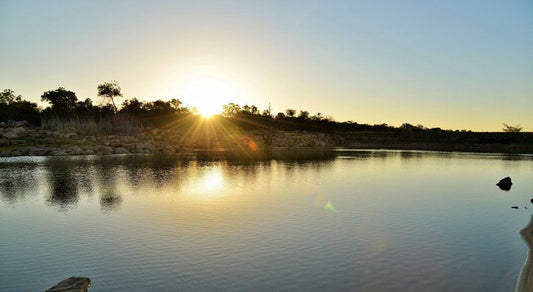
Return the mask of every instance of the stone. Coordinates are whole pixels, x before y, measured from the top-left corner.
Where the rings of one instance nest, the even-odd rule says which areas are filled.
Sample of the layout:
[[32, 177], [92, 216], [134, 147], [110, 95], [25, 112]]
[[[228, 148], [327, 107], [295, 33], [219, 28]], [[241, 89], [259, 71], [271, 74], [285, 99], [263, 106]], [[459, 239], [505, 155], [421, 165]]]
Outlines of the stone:
[[165, 154], [173, 154], [175, 153], [175, 149], [171, 146], [167, 144], [160, 144], [158, 148], [159, 151]]
[[28, 153], [29, 156], [45, 156], [50, 154], [50, 149], [44, 147], [41, 147], [37, 148], [31, 148]]
[[131, 152], [134, 152], [136, 148], [136, 144], [134, 143], [127, 143], [129, 144], [125, 144], [122, 146], [126, 149]]
[[52, 287], [45, 291], [46, 292], [87, 292], [91, 282], [89, 278], [83, 277], [76, 277], [74, 276], [69, 278], [58, 283]]
[[67, 132], [69, 133], [64, 133], [59, 135], [59, 137], [66, 139], [69, 139], [75, 136], [77, 136], [77, 133], [73, 132]]
[[79, 155], [83, 154], [83, 152], [82, 148], [76, 145], [72, 146], [71, 145], [68, 149], [68, 151], [75, 155]]
[[510, 208], [517, 209], [518, 209], [518, 206], [513, 206]]
[[7, 127], [7, 123], [3, 122], [0, 122], [0, 127], [4, 128]]
[[113, 148], [108, 146], [100, 146], [97, 148], [97, 152], [99, 152], [99, 153], [107, 155], [108, 154], [113, 154]]
[[87, 136], [86, 138], [85, 136], [85, 141], [90, 142], [95, 142], [97, 139], [93, 136]]
[[121, 147], [123, 146], [123, 142], [120, 140], [117, 139], [109, 141], [110, 143], [109, 147], [110, 146], [115, 147]]
[[21, 121], [16, 121], [13, 123], [13, 127], [23, 127], [28, 126], [28, 122], [25, 120]]
[[8, 139], [14, 139], [22, 137], [26, 135], [27, 134], [27, 130], [25, 128], [21, 127], [17, 127], [10, 130], [5, 133], [4, 132], [4, 137]]
[[136, 149], [147, 150], [149, 150], [153, 152], [155, 150], [155, 146], [153, 144], [149, 143], [136, 143]]
[[511, 189], [512, 183], [512, 182], [510, 177], [506, 177], [502, 179], [497, 183], [497, 185], [501, 190], [508, 191]]
[[95, 153], [94, 149], [90, 148], [87, 148], [83, 150], [83, 154], [86, 155], [94, 155]]
[[48, 137], [44, 139], [44, 143], [49, 144], [53, 144], [57, 141], [55, 139], [51, 137]]
[[114, 149], [114, 153], [117, 154], [129, 154], [130, 152], [126, 149], [122, 147], [118, 147]]
[[67, 151], [64, 149], [60, 149], [56, 150], [53, 150], [50, 154], [53, 156], [62, 156], [67, 155]]

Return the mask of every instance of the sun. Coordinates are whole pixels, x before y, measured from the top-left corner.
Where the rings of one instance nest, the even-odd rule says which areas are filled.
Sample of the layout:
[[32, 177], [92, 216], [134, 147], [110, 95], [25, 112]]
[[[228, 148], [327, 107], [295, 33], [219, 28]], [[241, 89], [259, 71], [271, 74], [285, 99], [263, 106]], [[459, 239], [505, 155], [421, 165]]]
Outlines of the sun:
[[197, 109], [198, 113], [204, 117], [208, 118], [221, 113], [223, 109], [223, 105], [235, 101], [230, 100], [238, 95], [237, 90], [227, 81], [222, 78], [207, 74], [198, 74], [182, 83], [179, 89], [180, 94], [186, 102]]

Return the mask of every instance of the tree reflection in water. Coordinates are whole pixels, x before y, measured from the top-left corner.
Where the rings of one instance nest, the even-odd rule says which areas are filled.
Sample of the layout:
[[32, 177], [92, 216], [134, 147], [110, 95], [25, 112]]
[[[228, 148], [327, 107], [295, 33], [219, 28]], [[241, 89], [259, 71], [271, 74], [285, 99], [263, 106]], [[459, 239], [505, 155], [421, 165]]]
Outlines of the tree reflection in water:
[[74, 175], [75, 172], [74, 165], [71, 161], [63, 160], [50, 159], [45, 162], [45, 167], [47, 171], [47, 178], [49, 194], [47, 200], [51, 205], [55, 205], [65, 209], [71, 207], [77, 203], [79, 199], [78, 190], [78, 182]]
[[35, 171], [36, 167], [35, 164], [25, 164], [21, 163], [19, 164], [9, 164], [9, 168], [4, 168], [0, 166], [0, 198], [4, 201], [13, 204], [20, 200], [24, 200], [25, 196], [29, 195], [33, 195], [36, 193], [37, 185], [37, 181], [35, 177]]
[[[38, 190], [44, 190], [44, 196], [48, 205], [58, 207], [60, 211], [64, 212], [77, 206], [83, 196], [97, 195], [102, 212], [110, 212], [120, 207], [123, 201], [121, 185], [134, 190], [142, 187], [148, 183], [159, 189], [171, 184], [174, 189], [179, 190], [182, 181], [194, 180], [198, 173], [215, 163], [221, 163], [220, 173], [229, 183], [237, 178], [225, 172], [230, 171], [238, 171], [240, 178], [252, 181], [260, 167], [271, 166], [272, 161], [287, 161], [286, 175], [290, 174], [292, 166], [320, 167], [324, 161], [333, 161], [339, 153], [326, 149], [273, 149], [248, 153], [244, 153], [238, 149], [217, 151], [198, 151], [170, 156], [158, 155], [146, 156], [142, 155], [120, 156], [87, 156], [31, 158], [21, 162], [9, 162], [7, 168], [0, 168], [0, 195], [3, 201], [14, 203], [23, 199], [29, 195], [38, 193]], [[361, 158], [368, 158], [368, 153], [361, 152]]]

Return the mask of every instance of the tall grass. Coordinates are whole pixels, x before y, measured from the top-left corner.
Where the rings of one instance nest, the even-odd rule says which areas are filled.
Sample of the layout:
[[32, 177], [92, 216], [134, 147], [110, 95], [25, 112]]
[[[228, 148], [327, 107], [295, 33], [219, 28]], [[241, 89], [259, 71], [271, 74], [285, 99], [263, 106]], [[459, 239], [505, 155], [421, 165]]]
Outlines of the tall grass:
[[124, 116], [117, 116], [97, 118], [76, 116], [67, 118], [56, 117], [42, 118], [41, 125], [41, 129], [52, 131], [76, 131], [78, 134], [85, 135], [99, 136], [104, 135], [134, 135], [138, 133], [142, 130], [142, 126], [140, 122], [133, 118], [128, 116]]

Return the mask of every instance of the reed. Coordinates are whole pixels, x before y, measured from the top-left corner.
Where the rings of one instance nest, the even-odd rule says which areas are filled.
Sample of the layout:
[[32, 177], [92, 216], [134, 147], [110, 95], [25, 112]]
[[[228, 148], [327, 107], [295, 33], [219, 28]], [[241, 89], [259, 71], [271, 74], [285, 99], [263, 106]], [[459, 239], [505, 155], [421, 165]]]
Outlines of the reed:
[[74, 116], [75, 117], [64, 118], [58, 117], [42, 118], [41, 123], [41, 129], [52, 131], [59, 131], [74, 130], [80, 134], [97, 136], [104, 135], [134, 135], [138, 133], [142, 130], [142, 126], [140, 122], [133, 118], [128, 116], [124, 116], [104, 117], [98, 118]]

